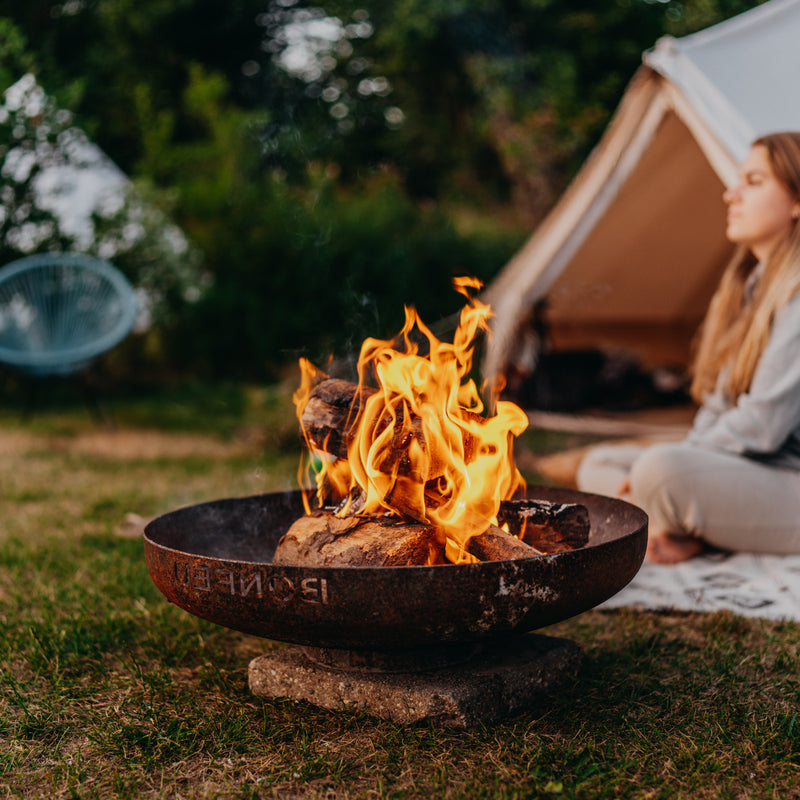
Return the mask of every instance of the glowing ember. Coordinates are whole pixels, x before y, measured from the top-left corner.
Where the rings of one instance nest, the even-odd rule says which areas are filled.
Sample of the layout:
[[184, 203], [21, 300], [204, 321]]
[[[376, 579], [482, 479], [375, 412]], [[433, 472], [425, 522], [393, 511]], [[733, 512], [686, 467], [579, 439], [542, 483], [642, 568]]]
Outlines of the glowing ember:
[[[332, 488], [342, 499], [360, 497], [357, 506], [345, 501], [340, 513], [361, 515], [388, 514], [431, 525], [446, 544], [446, 557], [455, 563], [474, 560], [465, 550], [469, 539], [496, 523], [501, 501], [509, 499], [524, 483], [513, 461], [513, 439], [527, 429], [527, 415], [512, 402], [498, 401], [491, 417], [483, 415], [485, 407], [474, 381], [468, 377], [472, 366], [475, 338], [479, 330], [487, 331], [491, 308], [469, 296], [469, 289], [479, 289], [482, 284], [473, 278], [456, 279], [455, 288], [467, 298], [452, 345], [438, 340], [411, 307], [405, 309], [405, 325], [394, 341], [368, 339], [363, 343], [358, 363], [359, 385], [364, 402], [354, 404], [347, 425], [347, 458], [333, 459], [323, 454], [316, 481], [319, 504], [323, 505], [323, 486], [328, 496]], [[302, 383], [294, 398], [300, 423], [312, 388], [327, 376], [305, 359], [301, 359]], [[303, 429], [310, 450], [314, 449]]]

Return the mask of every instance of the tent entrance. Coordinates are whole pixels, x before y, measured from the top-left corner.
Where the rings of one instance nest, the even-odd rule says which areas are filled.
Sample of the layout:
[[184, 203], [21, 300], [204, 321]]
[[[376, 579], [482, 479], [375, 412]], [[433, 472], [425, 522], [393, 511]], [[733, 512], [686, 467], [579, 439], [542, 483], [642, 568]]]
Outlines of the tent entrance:
[[672, 111], [662, 118], [659, 130], [601, 217], [547, 293], [547, 319], [554, 349], [596, 348], [622, 350], [636, 354], [645, 365], [685, 366], [688, 362], [690, 344], [732, 250], [724, 235], [726, 213], [722, 197], [724, 187], [689, 130]]

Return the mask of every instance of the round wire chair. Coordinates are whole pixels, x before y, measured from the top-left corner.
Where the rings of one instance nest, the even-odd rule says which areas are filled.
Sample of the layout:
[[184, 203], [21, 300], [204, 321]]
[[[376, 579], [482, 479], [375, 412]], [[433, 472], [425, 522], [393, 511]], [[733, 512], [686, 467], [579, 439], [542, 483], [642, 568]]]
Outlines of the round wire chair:
[[105, 260], [79, 253], [48, 253], [20, 258], [0, 269], [0, 362], [32, 376], [70, 375], [81, 371], [97, 358], [121, 342], [131, 332], [138, 313], [138, 302], [132, 286], [117, 268]]

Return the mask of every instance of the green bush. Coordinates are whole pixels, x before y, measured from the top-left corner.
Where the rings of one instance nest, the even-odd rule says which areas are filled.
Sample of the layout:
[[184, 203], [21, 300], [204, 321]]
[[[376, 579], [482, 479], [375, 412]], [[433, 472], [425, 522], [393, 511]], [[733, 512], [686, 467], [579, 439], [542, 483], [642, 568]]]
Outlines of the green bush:
[[321, 364], [330, 356], [344, 358], [357, 353], [365, 336], [391, 337], [403, 324], [403, 305], [415, 306], [426, 323], [433, 325], [459, 309], [464, 300], [451, 289], [453, 276], [469, 274], [488, 280], [520, 244], [518, 236], [468, 237], [460, 234], [439, 210], [422, 210], [408, 199], [391, 175], [383, 175], [356, 191], [336, 191], [332, 180], [320, 172], [306, 191], [291, 190], [273, 178], [258, 191], [242, 192], [226, 217], [224, 235], [218, 230], [217, 241], [220, 246], [213, 256], [214, 282], [197, 304], [187, 309], [181, 325], [173, 333], [175, 361], [192, 364], [200, 374], [261, 380], [276, 375], [281, 368], [301, 355]]

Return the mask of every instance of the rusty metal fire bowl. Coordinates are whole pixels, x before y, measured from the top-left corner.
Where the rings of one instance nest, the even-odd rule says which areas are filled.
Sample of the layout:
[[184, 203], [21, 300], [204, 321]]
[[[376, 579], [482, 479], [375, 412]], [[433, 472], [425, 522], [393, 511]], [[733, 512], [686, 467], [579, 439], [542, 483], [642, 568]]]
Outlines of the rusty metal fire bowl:
[[[474, 679], [477, 653], [518, 652], [526, 662], [547, 660], [547, 653], [570, 641], [526, 634], [594, 608], [629, 583], [642, 564], [647, 542], [647, 517], [641, 509], [621, 500], [564, 489], [529, 486], [527, 497], [561, 503], [583, 503], [590, 513], [590, 538], [586, 547], [530, 558], [457, 565], [382, 567], [332, 567], [274, 566], [271, 562], [276, 545], [289, 526], [304, 513], [299, 491], [218, 500], [172, 511], [148, 523], [144, 537], [145, 558], [153, 581], [169, 601], [196, 616], [248, 634], [301, 646], [285, 650], [293, 675], [289, 683], [298, 684], [297, 669], [317, 687], [322, 683], [318, 667], [336, 672], [427, 673], [468, 661], [473, 677], [455, 676], [460, 687]], [[374, 708], [377, 712], [405, 722], [431, 715], [427, 712], [408, 717], [411, 701], [404, 697], [399, 715]], [[464, 725], [487, 713], [467, 710], [462, 702], [455, 724]], [[516, 703], [507, 700], [489, 716], [504, 716]], [[439, 684], [426, 693], [442, 700]], [[487, 694], [482, 684], [475, 687], [475, 697]], [[520, 675], [520, 664], [510, 666], [512, 675]], [[317, 697], [301, 697], [326, 706]], [[255, 690], [251, 663], [251, 687]]]
[[239, 631], [274, 640], [322, 648], [389, 651], [447, 642], [469, 642], [532, 631], [573, 616], [598, 605], [624, 587], [636, 574], [644, 558], [647, 535], [647, 517], [639, 508], [620, 500], [568, 490], [531, 486], [527, 496], [560, 503], [581, 502], [589, 509], [591, 532], [587, 547], [531, 558], [458, 565], [383, 567], [332, 567], [274, 566], [270, 563], [277, 543], [290, 524], [304, 513], [299, 491], [220, 500], [183, 508], [161, 516], [147, 525], [144, 540], [146, 562], [155, 584], [169, 601], [197, 616]]

